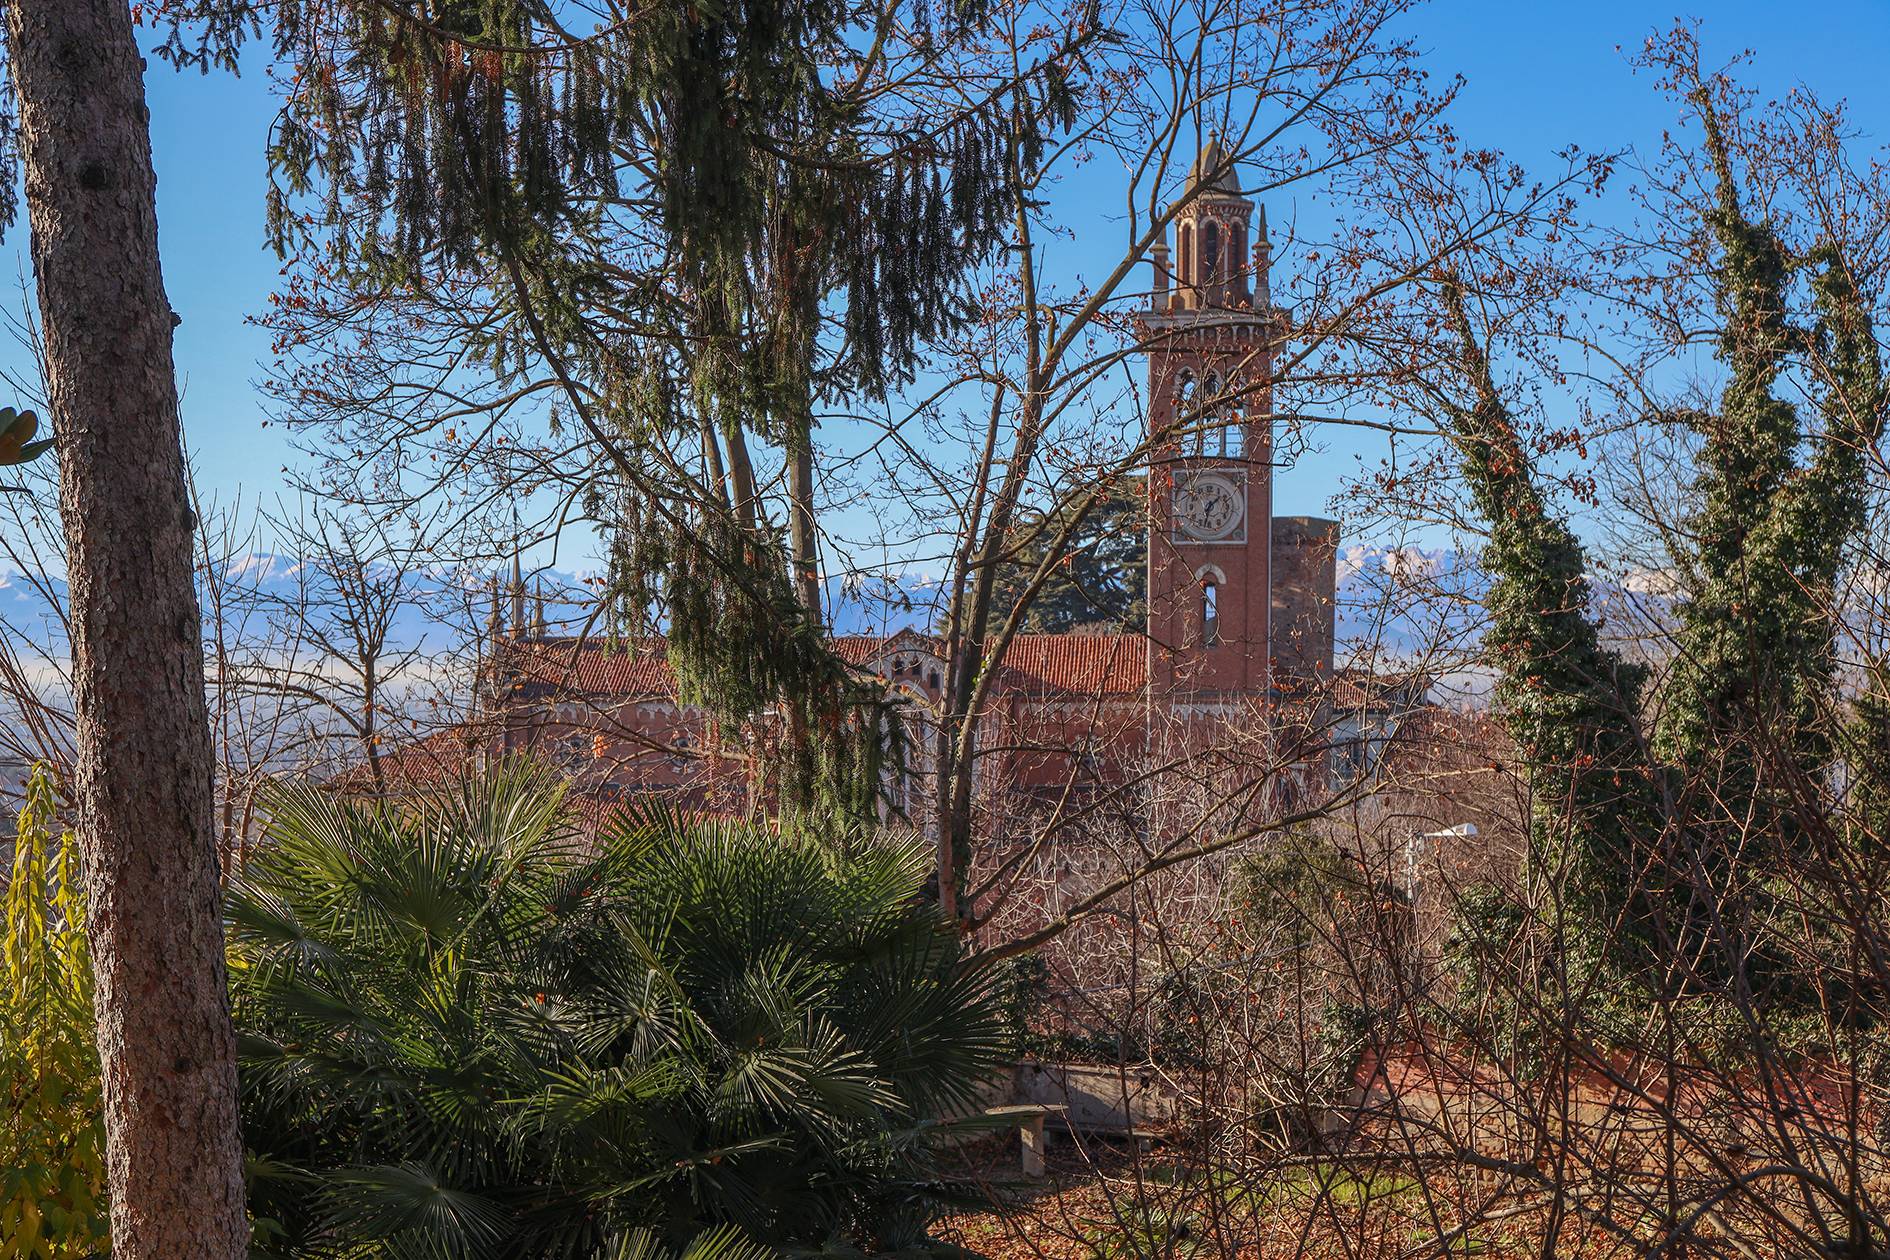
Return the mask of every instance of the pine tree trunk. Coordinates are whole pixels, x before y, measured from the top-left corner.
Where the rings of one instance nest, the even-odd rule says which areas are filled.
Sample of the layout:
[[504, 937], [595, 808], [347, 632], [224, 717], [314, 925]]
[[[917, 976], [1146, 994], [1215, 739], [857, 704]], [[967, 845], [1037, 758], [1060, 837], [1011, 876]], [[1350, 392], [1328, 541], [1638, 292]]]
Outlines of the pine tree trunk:
[[822, 613], [814, 506], [814, 475], [811, 437], [797, 440], [789, 455], [790, 527], [791, 562], [795, 587], [810, 621], [817, 625], [821, 623]]
[[10, 0], [6, 13], [11, 69], [20, 103], [20, 134], [69, 569], [76, 724], [78, 832], [85, 861], [103, 1079], [114, 1255], [122, 1260], [237, 1259], [248, 1249], [233, 1035], [227, 1003], [212, 806], [212, 759], [204, 697], [199, 613], [191, 575], [191, 530], [171, 348], [172, 320], [160, 274], [149, 132], [139, 57], [126, 0]]

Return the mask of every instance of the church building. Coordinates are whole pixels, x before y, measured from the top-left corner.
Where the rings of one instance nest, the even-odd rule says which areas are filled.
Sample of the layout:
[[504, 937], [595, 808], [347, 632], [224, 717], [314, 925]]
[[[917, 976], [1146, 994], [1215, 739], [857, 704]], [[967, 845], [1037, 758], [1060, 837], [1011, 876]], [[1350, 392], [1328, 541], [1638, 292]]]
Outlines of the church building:
[[[1146, 358], [1149, 437], [1146, 632], [1019, 635], [1000, 660], [978, 743], [992, 760], [978, 774], [993, 833], [1131, 779], [1169, 742], [1199, 740], [1204, 722], [1265, 727], [1280, 706], [1324, 695], [1333, 671], [1336, 522], [1273, 515], [1272, 371], [1290, 316], [1271, 302], [1266, 214], [1240, 193], [1229, 153], [1210, 140], [1191, 167], [1191, 196], [1173, 218], [1174, 245], [1154, 248], [1150, 304], [1137, 317]], [[511, 632], [497, 634], [485, 668], [482, 723], [387, 755], [396, 774], [423, 774], [430, 758], [525, 752], [557, 762], [571, 775], [580, 798], [599, 803], [654, 791], [684, 808], [740, 813], [752, 806], [744, 760], [702, 712], [680, 705], [660, 640], [626, 646], [530, 632], [515, 591]], [[831, 645], [849, 664], [904, 698], [911, 749], [901, 782], [889, 785], [890, 809], [921, 827], [928, 790], [927, 709], [938, 702], [948, 670], [945, 642], [916, 625], [887, 636], [835, 635]]]

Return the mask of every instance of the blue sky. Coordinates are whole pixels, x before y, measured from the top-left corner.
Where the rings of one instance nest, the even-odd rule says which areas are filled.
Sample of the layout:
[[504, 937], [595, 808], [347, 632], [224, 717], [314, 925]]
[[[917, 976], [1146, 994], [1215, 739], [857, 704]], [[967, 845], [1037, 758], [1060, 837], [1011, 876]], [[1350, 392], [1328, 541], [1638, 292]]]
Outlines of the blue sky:
[[[1769, 95], [1805, 80], [1825, 95], [1849, 97], [1857, 122], [1874, 129], [1890, 115], [1885, 55], [1890, 54], [1890, 0], [1816, 0], [1784, 5], [1747, 0], [1697, 0], [1689, 10], [1634, 0], [1547, 3], [1539, 0], [1436, 0], [1416, 14], [1412, 24], [1440, 76], [1461, 72], [1469, 81], [1454, 120], [1467, 140], [1504, 149], [1526, 164], [1547, 167], [1554, 151], [1570, 141], [1595, 149], [1656, 143], [1669, 114], [1645, 77], [1633, 74], [1622, 52], [1683, 11], [1704, 19], [1704, 38], [1715, 60], [1749, 46], [1759, 57], [1745, 79]], [[184, 319], [175, 341], [187, 436], [204, 489], [269, 496], [282, 485], [281, 467], [296, 457], [278, 429], [265, 429], [256, 385], [268, 357], [267, 338], [244, 319], [263, 308], [278, 279], [278, 264], [264, 245], [265, 146], [273, 111], [265, 58], [251, 56], [243, 76], [179, 74], [152, 57], [148, 83], [159, 185], [160, 241], [172, 304]], [[1283, 513], [1319, 513], [1337, 475], [1375, 452], [1366, 447], [1337, 445], [1281, 477], [1277, 509]], [[26, 272], [23, 224], [2, 245], [13, 274]]]

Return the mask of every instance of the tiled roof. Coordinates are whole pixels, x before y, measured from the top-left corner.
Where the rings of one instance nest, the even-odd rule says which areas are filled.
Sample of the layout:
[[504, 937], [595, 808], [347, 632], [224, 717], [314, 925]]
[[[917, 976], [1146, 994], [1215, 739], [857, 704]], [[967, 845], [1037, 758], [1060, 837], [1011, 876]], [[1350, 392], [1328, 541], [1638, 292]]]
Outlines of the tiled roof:
[[[507, 640], [497, 666], [502, 676], [516, 683], [562, 689], [585, 695], [636, 698], [665, 698], [674, 696], [675, 684], [662, 639], [650, 638], [614, 646], [603, 640], [529, 639]], [[1096, 634], [1026, 634], [1012, 640], [998, 680], [999, 690], [1033, 694], [1125, 695], [1139, 693], [1147, 682], [1147, 643], [1141, 636]], [[943, 641], [927, 636], [907, 634], [894, 636], [842, 635], [829, 640], [837, 655], [856, 667], [869, 668], [891, 647], [902, 642], [943, 654]]]
[[[453, 781], [462, 774], [473, 759], [473, 748], [488, 733], [470, 724], [460, 724], [436, 731], [422, 738], [383, 748], [378, 757], [381, 773], [390, 789], [401, 790]], [[335, 786], [346, 792], [370, 792], [373, 787], [371, 772], [365, 760], [359, 760], [336, 776]]]
[[1000, 687], [1035, 694], [1062, 692], [1088, 696], [1138, 694], [1145, 688], [1148, 677], [1148, 642], [1143, 636], [1122, 634], [1026, 634], [1015, 637], [1005, 654]]
[[1427, 675], [1415, 672], [1379, 673], [1353, 668], [1337, 670], [1323, 685], [1328, 701], [1338, 709], [1405, 712], [1426, 706], [1432, 679]]
[[675, 683], [661, 640], [651, 639], [620, 645], [569, 638], [527, 639], [505, 640], [494, 666], [499, 675], [514, 684], [535, 684], [584, 694], [635, 697], [662, 697], [674, 695]]

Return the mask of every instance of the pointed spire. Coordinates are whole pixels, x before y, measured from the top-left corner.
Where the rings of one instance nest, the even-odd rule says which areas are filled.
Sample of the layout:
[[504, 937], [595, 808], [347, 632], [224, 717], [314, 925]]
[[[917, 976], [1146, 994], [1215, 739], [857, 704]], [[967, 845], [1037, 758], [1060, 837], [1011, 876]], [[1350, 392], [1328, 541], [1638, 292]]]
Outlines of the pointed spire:
[[1211, 132], [1206, 142], [1196, 158], [1190, 174], [1190, 185], [1199, 188], [1202, 193], [1230, 196], [1239, 196], [1239, 188], [1230, 154], [1221, 142], [1219, 132]]
[[532, 629], [533, 637], [542, 638], [547, 637], [548, 630], [542, 581], [535, 583], [534, 611]]
[[1272, 307], [1270, 284], [1270, 261], [1271, 249], [1265, 205], [1259, 206], [1253, 255], [1253, 304], [1255, 309], [1264, 313], [1270, 311]]
[[512, 569], [510, 595], [511, 611], [511, 629], [515, 636], [523, 633], [525, 629], [525, 599], [520, 560], [516, 552], [512, 562]]

